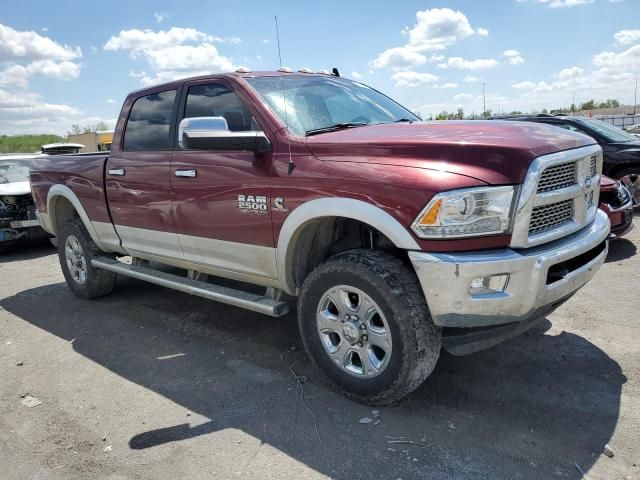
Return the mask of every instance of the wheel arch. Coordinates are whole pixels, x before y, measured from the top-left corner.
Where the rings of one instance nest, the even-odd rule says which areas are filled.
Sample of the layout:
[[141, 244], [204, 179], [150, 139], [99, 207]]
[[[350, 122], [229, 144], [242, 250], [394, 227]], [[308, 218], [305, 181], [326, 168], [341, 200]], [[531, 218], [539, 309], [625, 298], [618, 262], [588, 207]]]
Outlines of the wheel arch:
[[627, 160], [613, 164], [607, 171], [608, 172], [603, 172], [603, 174], [612, 178], [616, 178], [616, 175], [625, 170], [630, 169], [637, 169], [640, 173], [640, 159], [635, 160]]
[[108, 250], [101, 242], [99, 236], [80, 201], [73, 191], [68, 186], [57, 184], [51, 187], [47, 195], [47, 204], [48, 222], [51, 229], [51, 233], [57, 236], [60, 227], [64, 222], [77, 216], [81, 219], [91, 238], [98, 248], [104, 251]]
[[[329, 239], [321, 237], [334, 230], [327, 225], [342, 220], [350, 220], [367, 227], [381, 235], [393, 248], [401, 250], [420, 250], [419, 245], [404, 226], [388, 213], [379, 207], [363, 201], [349, 198], [324, 198], [307, 202], [299, 206], [288, 216], [281, 229], [277, 244], [276, 260], [279, 280], [283, 290], [292, 295], [296, 295], [301, 282], [309, 271], [305, 264], [301, 264], [301, 253], [318, 241], [324, 245], [330, 245]], [[312, 268], [314, 262], [310, 261]]]

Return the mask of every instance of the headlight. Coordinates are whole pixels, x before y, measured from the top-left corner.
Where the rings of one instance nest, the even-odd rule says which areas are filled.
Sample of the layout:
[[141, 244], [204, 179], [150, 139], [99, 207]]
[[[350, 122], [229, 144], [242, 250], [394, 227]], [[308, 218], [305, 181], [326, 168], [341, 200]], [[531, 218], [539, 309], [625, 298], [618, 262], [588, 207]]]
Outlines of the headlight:
[[428, 239], [438, 239], [477, 236], [481, 236], [504, 233], [509, 231], [514, 193], [514, 187], [510, 186], [502, 187], [487, 187], [456, 190], [437, 194], [422, 211], [412, 225], [412, 229], [418, 237]]

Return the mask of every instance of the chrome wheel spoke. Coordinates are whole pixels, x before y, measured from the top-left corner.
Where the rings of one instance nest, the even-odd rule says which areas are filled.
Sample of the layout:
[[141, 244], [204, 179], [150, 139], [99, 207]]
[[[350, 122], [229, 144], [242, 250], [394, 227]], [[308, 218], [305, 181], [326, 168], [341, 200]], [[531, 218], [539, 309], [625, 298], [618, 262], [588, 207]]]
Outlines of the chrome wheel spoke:
[[86, 283], [87, 275], [87, 266], [82, 247], [77, 238], [70, 234], [65, 241], [64, 249], [65, 257], [69, 272], [74, 281], [80, 284]]
[[332, 331], [338, 331], [339, 325], [339, 317], [328, 309], [324, 309], [317, 314], [317, 321], [318, 327], [322, 332], [327, 330]]
[[331, 288], [321, 297], [316, 316], [317, 330], [325, 350], [333, 362], [344, 371], [351, 375], [363, 378], [371, 378], [382, 372], [388, 364], [391, 357], [392, 339], [389, 326], [380, 308], [372, 298], [358, 288], [342, 285]]

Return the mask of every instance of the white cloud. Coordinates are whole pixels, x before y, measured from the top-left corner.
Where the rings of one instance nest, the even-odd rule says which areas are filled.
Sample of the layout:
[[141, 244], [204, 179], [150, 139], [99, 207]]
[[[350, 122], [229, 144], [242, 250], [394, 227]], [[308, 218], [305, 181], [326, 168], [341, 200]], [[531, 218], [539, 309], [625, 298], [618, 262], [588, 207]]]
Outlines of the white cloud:
[[512, 65], [517, 65], [521, 64], [525, 62], [519, 51], [512, 49], [508, 49], [503, 52], [502, 55], [507, 58], [507, 62]]
[[465, 82], [471, 83], [474, 82], [479, 82], [481, 79], [477, 77], [473, 76], [467, 76], [462, 80]]
[[560, 80], [564, 80], [577, 77], [583, 74], [584, 70], [579, 67], [576, 66], [563, 69], [559, 72], [551, 76]]
[[18, 31], [0, 23], [0, 62], [17, 61], [30, 62], [30, 61], [46, 59], [55, 60], [71, 60], [82, 57], [82, 53], [80, 47], [71, 47], [67, 45], [63, 45], [49, 38], [32, 31]]
[[470, 100], [474, 98], [474, 96], [470, 94], [466, 93], [460, 93], [452, 97], [456, 100], [461, 101]]
[[445, 56], [440, 54], [434, 53], [429, 57], [428, 61], [433, 63], [434, 62], [440, 62], [446, 58]]
[[640, 29], [636, 29], [632, 30], [623, 30], [619, 31], [614, 34], [614, 38], [618, 46], [627, 46], [635, 43], [640, 42]]
[[218, 37], [190, 28], [173, 27], [169, 30], [161, 31], [143, 30], [135, 29], [123, 31], [109, 39], [104, 46], [105, 51], [126, 51], [131, 59], [145, 59], [152, 73], [138, 72], [132, 71], [129, 75], [140, 78], [142, 85], [149, 85], [186, 77], [236, 69], [231, 59], [221, 54], [213, 43], [229, 43], [236, 44], [242, 41], [239, 37]]
[[79, 77], [81, 65], [75, 61], [82, 56], [80, 48], [67, 46], [32, 31], [18, 31], [10, 27], [0, 24], [0, 66], [4, 66], [4, 70], [0, 71], [0, 85], [24, 88], [28, 87], [29, 79], [34, 75], [39, 75], [57, 79], [68, 80]]
[[115, 104], [117, 103], [115, 99], [110, 98], [106, 100], [106, 103], [111, 104]]
[[442, 84], [438, 85], [434, 85], [433, 88], [444, 89], [450, 89], [457, 88], [458, 86], [458, 84], [453, 82], [449, 82]]
[[421, 65], [425, 63], [427, 59], [425, 56], [409, 47], [394, 47], [383, 52], [375, 59], [368, 63], [369, 65], [375, 68], [381, 68], [385, 67], [396, 68], [402, 68]]
[[405, 31], [409, 38], [409, 44], [418, 47], [426, 49], [434, 49], [439, 50], [462, 39], [474, 34], [474, 31], [467, 17], [462, 12], [453, 10], [448, 8], [435, 8], [430, 10], [418, 11], [416, 14], [417, 23], [410, 29]]
[[489, 34], [489, 30], [485, 28], [481, 28], [481, 27], [476, 29], [476, 33], [481, 36], [488, 36]]
[[155, 12], [154, 15], [155, 19], [157, 23], [161, 23], [166, 19], [167, 19], [169, 15], [167, 13], [163, 12]]
[[599, 68], [608, 70], [634, 72], [637, 74], [640, 70], [640, 44], [637, 44], [622, 52], [617, 53], [613, 52], [603, 52], [595, 56], [593, 60], [594, 65]]
[[594, 0], [538, 0], [539, 3], [546, 4], [552, 8], [567, 7], [571, 7], [581, 5], [590, 4], [594, 2]]
[[476, 33], [483, 36], [489, 33], [487, 29], [481, 28], [474, 30], [465, 14], [448, 8], [433, 8], [433, 9], [416, 12], [416, 24], [412, 27], [403, 29], [402, 34], [408, 38], [408, 42], [404, 46], [389, 48], [381, 53], [368, 64], [375, 68], [402, 68], [424, 64], [427, 58], [421, 52], [432, 50], [443, 50], [455, 43]]
[[446, 63], [442, 63], [438, 65], [438, 68], [442, 68], [445, 69], [450, 68], [457, 69], [480, 70], [490, 69], [495, 67], [498, 65], [498, 61], [494, 59], [482, 59], [468, 60], [461, 57], [449, 57]]
[[530, 90], [534, 89], [536, 85], [534, 82], [528, 81], [522, 81], [524, 82], [519, 82], [512, 85], [512, 88], [519, 89]]
[[392, 78], [396, 83], [396, 87], [416, 87], [422, 85], [426, 83], [430, 83], [435, 81], [439, 78], [437, 76], [427, 73], [421, 73], [410, 71], [403, 71], [392, 74]]
[[351, 74], [351, 76], [355, 79], [361, 79], [363, 77], [362, 74], [356, 71], [352, 71]]
[[147, 75], [146, 72], [141, 70], [142, 71], [140, 71], [133, 70], [129, 72], [129, 76], [133, 77], [134, 78], [141, 78], [146, 76]]

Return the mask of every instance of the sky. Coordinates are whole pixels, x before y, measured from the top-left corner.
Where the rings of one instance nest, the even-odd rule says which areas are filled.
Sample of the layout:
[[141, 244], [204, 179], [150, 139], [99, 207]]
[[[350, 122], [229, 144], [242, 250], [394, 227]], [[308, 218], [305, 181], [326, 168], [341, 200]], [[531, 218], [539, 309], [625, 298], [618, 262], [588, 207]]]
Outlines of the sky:
[[113, 128], [126, 93], [145, 86], [194, 75], [231, 71], [241, 66], [256, 70], [275, 70], [279, 66], [274, 17], [278, 18], [283, 65], [293, 68], [339, 69], [343, 76], [361, 81], [385, 93], [427, 118], [444, 110], [480, 114], [483, 109], [482, 83], [485, 87], [486, 108], [494, 112], [539, 111], [587, 101], [615, 98], [626, 104], [633, 104], [636, 78], [640, 75], [640, 0], [563, 0], [355, 1], [290, 1], [110, 0], [100, 2], [69, 0], [4, 0], [0, 15], [0, 134], [45, 133], [65, 134], [73, 124], [85, 125], [103, 121]]

